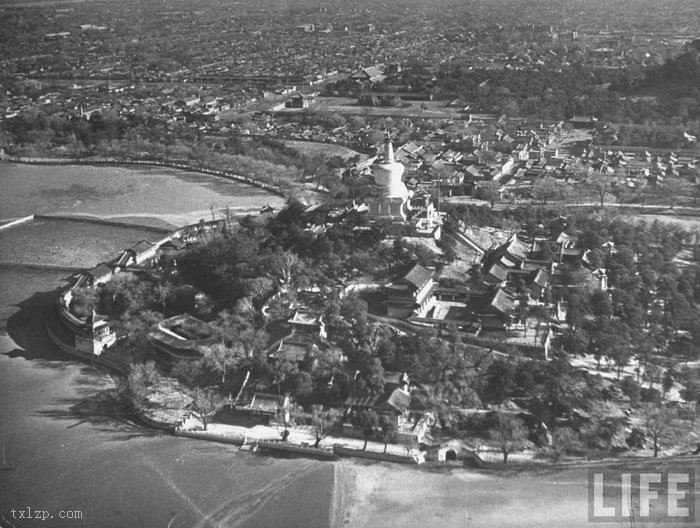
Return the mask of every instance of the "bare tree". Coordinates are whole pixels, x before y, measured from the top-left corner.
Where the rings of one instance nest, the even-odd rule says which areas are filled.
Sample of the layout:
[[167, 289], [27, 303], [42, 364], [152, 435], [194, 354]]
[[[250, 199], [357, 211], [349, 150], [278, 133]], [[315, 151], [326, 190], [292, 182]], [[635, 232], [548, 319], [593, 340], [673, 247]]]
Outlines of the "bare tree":
[[692, 187], [690, 183], [680, 177], [670, 176], [666, 176], [663, 181], [658, 183], [655, 190], [661, 197], [667, 201], [671, 209], [674, 209], [681, 197], [689, 196], [691, 195]]
[[526, 446], [528, 432], [524, 425], [523, 421], [509, 414], [503, 413], [498, 413], [496, 426], [489, 431], [491, 439], [495, 441], [503, 454], [503, 462], [507, 464], [508, 454], [514, 450]]
[[341, 416], [341, 412], [337, 409], [330, 409], [324, 410], [322, 405], [313, 405], [312, 408], [311, 418], [312, 430], [315, 437], [314, 447], [318, 448], [321, 441], [328, 436], [336, 425]]
[[278, 279], [283, 288], [288, 289], [293, 287], [299, 274], [303, 272], [303, 264], [297, 255], [289, 250], [274, 256], [272, 263], [271, 274]]
[[649, 382], [649, 388], [652, 388], [653, 384], [658, 381], [662, 373], [662, 368], [655, 364], [651, 363], [645, 366], [644, 372], [644, 376]]
[[174, 364], [170, 373], [184, 383], [188, 388], [192, 388], [193, 385], [196, 378], [202, 373], [203, 361], [199, 360], [180, 360]]
[[382, 440], [384, 444], [384, 453], [386, 453], [388, 443], [394, 441], [397, 437], [398, 432], [398, 428], [395, 420], [393, 420], [389, 415], [383, 415], [379, 418], [379, 422]]
[[691, 426], [695, 426], [695, 421], [700, 413], [700, 382], [688, 378], [685, 382], [685, 387], [681, 391], [681, 395], [686, 402], [691, 412]]
[[160, 376], [156, 368], [154, 361], [148, 361], [144, 363], [131, 363], [130, 372], [127, 378], [125, 386], [125, 396], [129, 399], [131, 404], [135, 406], [146, 401], [148, 389], [160, 380]]
[[378, 424], [378, 417], [374, 410], [370, 409], [366, 409], [353, 416], [352, 424], [356, 428], [361, 430], [364, 438], [363, 450], [366, 450], [368, 441], [374, 433], [375, 429]]
[[226, 374], [238, 367], [246, 360], [245, 352], [239, 347], [229, 347], [222, 343], [215, 343], [211, 345], [202, 346], [200, 350], [202, 354], [204, 364], [212, 370], [221, 374], [221, 384], [225, 383]]
[[587, 179], [585, 179], [584, 188], [598, 196], [601, 208], [605, 205], [605, 196], [613, 191], [617, 179], [612, 175], [600, 172], [586, 172]]
[[645, 430], [653, 442], [654, 457], [658, 457], [658, 453], [662, 444], [672, 441], [677, 434], [677, 431], [674, 426], [674, 421], [676, 417], [676, 413], [669, 408], [648, 403], [643, 406], [640, 411]]
[[418, 447], [416, 439], [414, 435], [403, 435], [401, 438], [401, 443], [405, 450], [406, 450], [407, 456], [410, 456], [411, 452]]
[[286, 441], [290, 433], [289, 428], [295, 424], [297, 419], [305, 416], [303, 409], [301, 406], [290, 401], [285, 395], [285, 399], [281, 399], [275, 411], [274, 420], [281, 437], [283, 441]]
[[192, 395], [192, 412], [201, 422], [204, 430], [207, 430], [207, 427], [213, 417], [216, 413], [221, 402], [221, 398], [215, 391], [203, 389], [197, 389]]
[[236, 311], [233, 312], [226, 310], [220, 313], [214, 325], [221, 342], [225, 344], [230, 348], [236, 349], [237, 353], [242, 355], [249, 359], [253, 356], [256, 351], [266, 348], [267, 340], [267, 335], [264, 329], [256, 327], [254, 320], [254, 309], [251, 302], [245, 301], [236, 304]]

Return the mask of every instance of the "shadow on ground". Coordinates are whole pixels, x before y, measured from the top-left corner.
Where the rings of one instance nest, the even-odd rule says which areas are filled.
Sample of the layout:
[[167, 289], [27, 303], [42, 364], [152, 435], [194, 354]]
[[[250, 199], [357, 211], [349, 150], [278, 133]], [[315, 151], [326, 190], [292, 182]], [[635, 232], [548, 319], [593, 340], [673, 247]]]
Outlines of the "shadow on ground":
[[75, 397], [54, 399], [46, 409], [37, 412], [35, 415], [65, 421], [68, 429], [86, 423], [100, 430], [116, 433], [113, 440], [122, 440], [137, 436], [141, 437], [162, 434], [141, 423], [131, 409], [125, 405], [114, 386], [113, 377], [108, 373], [84, 362], [60, 350], [49, 338], [46, 331], [46, 321], [49, 314], [54, 308], [61, 287], [54, 290], [35, 293], [26, 299], [11, 306], [18, 308], [6, 321], [6, 332], [18, 347], [4, 354], [9, 358], [30, 361], [33, 367], [64, 371], [68, 369], [79, 369], [77, 375], [70, 376], [70, 385]]
[[[60, 288], [51, 291], [34, 293], [31, 297], [12, 305], [19, 309], [9, 317], [6, 323], [6, 332], [19, 347], [5, 354], [11, 358], [20, 358], [36, 362], [39, 366], [62, 369], [66, 367], [66, 362], [76, 362], [75, 358], [63, 352], [50, 341], [45, 328], [47, 316], [54, 307], [57, 298], [60, 292]], [[64, 280], [69, 281], [69, 277]]]
[[[81, 375], [77, 382], [79, 395], [85, 397], [55, 399], [52, 403], [50, 408], [36, 412], [37, 416], [67, 421], [67, 428], [72, 428], [87, 424], [100, 431], [112, 433], [117, 433], [110, 440], [121, 441], [144, 436], [161, 436], [162, 432], [143, 425], [114, 388], [98, 390], [92, 377]], [[104, 387], [104, 382], [99, 385]]]

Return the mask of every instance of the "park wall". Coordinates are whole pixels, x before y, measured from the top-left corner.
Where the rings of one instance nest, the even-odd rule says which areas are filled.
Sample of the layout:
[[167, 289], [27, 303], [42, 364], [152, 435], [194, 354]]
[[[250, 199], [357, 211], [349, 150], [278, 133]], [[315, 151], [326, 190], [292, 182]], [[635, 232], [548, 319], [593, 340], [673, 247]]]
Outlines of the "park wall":
[[339, 445], [334, 445], [334, 451], [337, 455], [363, 458], [382, 461], [406, 464], [416, 464], [421, 463], [424, 461], [421, 455], [413, 455], [407, 456], [356, 449], [344, 447]]
[[225, 433], [217, 433], [212, 431], [198, 430], [183, 430], [175, 429], [174, 434], [177, 436], [195, 439], [204, 440], [228, 444], [240, 446], [246, 442], [247, 437], [244, 435]]

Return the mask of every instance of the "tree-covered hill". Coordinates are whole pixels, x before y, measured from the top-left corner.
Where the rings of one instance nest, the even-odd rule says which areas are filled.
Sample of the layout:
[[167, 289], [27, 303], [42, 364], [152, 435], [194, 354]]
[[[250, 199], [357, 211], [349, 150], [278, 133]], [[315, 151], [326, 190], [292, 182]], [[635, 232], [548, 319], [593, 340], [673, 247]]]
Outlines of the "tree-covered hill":
[[664, 64], [648, 71], [646, 77], [646, 84], [651, 85], [673, 83], [676, 88], [685, 88], [696, 95], [700, 93], [700, 39], [697, 39], [688, 45], [688, 51], [677, 57], [670, 60]]

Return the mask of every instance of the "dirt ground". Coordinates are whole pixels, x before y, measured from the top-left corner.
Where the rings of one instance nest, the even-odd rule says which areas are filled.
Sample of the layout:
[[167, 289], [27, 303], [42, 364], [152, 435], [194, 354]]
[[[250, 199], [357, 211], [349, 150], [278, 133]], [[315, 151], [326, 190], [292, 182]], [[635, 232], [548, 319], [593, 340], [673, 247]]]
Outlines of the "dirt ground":
[[[518, 467], [476, 471], [462, 468], [429, 468], [370, 463], [348, 462], [356, 478], [355, 503], [347, 510], [343, 526], [349, 528], [383, 528], [387, 527], [422, 528], [436, 526], [453, 528], [470, 527], [511, 528], [567, 528], [590, 527], [591, 523], [588, 519], [588, 467], [525, 469]], [[625, 469], [649, 468], [652, 470], [693, 467], [700, 468], [700, 459], [692, 459], [629, 461]], [[691, 528], [692, 523], [667, 523], [662, 526]], [[610, 526], [630, 526], [629, 522]], [[638, 524], [645, 526], [657, 524]]]

